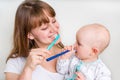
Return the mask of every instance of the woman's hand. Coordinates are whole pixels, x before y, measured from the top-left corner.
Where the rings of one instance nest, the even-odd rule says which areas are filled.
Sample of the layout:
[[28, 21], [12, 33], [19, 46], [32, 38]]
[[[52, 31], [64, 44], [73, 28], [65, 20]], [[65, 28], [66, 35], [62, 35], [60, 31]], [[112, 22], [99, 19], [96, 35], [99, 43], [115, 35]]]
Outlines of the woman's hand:
[[38, 49], [31, 49], [30, 53], [29, 51], [29, 56], [27, 58], [26, 63], [22, 72], [21, 75], [20, 75], [18, 80], [32, 80], [32, 72], [35, 70], [36, 66], [41, 64], [46, 58], [50, 53], [48, 50], [40, 48], [36, 48]]
[[85, 78], [83, 74], [79, 72], [76, 72], [77, 77], [76, 78], [75, 80], [85, 80]]
[[63, 50], [63, 51], [66, 50], [70, 50], [70, 52], [68, 52], [68, 53], [61, 56], [60, 55], [60, 59], [69, 59], [72, 55], [74, 52], [75, 54], [74, 45], [70, 45], [72, 46], [65, 46]]
[[36, 48], [38, 49], [31, 49], [31, 50], [27, 59], [26, 63], [25, 68], [28, 68], [32, 70], [33, 71], [36, 67], [36, 66], [41, 64], [46, 58], [50, 53], [48, 50], [40, 48]]

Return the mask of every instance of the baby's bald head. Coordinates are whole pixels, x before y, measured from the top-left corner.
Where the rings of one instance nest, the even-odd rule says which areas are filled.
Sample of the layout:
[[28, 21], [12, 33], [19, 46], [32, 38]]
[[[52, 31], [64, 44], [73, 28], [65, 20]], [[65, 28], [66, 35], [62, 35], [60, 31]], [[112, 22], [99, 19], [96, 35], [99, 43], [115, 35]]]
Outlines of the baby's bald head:
[[107, 28], [100, 24], [88, 24], [90, 25], [86, 25], [81, 28], [77, 31], [76, 37], [77, 41], [82, 40], [84, 41], [82, 42], [84, 42], [88, 45], [92, 47], [96, 47], [101, 53], [109, 44], [110, 40], [110, 34]]

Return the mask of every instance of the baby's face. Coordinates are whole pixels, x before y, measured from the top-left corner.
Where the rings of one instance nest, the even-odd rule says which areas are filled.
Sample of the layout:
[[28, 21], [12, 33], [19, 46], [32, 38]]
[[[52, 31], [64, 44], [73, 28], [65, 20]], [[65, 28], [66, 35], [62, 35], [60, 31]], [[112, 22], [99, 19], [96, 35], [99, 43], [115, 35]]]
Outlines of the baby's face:
[[76, 44], [77, 54], [76, 52], [77, 57], [79, 57], [81, 59], [88, 59], [86, 60], [90, 59], [89, 60], [93, 58], [94, 56], [94, 58], [98, 56], [100, 52], [104, 50], [107, 46], [109, 43], [110, 38], [109, 31], [108, 31], [102, 26], [98, 24], [94, 24], [90, 25], [87, 25], [81, 28], [77, 31], [76, 38]]
[[89, 58], [92, 50], [91, 47], [90, 47], [87, 45], [81, 42], [77, 41], [76, 44], [76, 49], [77, 51], [76, 56], [80, 59], [85, 59]]
[[76, 37], [76, 49], [77, 51], [76, 56], [81, 59], [86, 59], [90, 58], [90, 54], [92, 53], [92, 48], [90, 44], [91, 44], [90, 41], [91, 43], [91, 39], [90, 34], [84, 34], [80, 32], [81, 33], [77, 33], [78, 35]]

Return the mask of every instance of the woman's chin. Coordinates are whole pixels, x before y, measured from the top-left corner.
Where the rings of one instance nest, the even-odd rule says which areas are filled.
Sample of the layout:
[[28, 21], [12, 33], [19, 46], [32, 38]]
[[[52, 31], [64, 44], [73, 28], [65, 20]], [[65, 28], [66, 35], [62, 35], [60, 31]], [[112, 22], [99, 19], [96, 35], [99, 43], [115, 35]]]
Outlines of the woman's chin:
[[61, 42], [61, 39], [57, 40], [58, 41], [54, 44], [57, 44]]

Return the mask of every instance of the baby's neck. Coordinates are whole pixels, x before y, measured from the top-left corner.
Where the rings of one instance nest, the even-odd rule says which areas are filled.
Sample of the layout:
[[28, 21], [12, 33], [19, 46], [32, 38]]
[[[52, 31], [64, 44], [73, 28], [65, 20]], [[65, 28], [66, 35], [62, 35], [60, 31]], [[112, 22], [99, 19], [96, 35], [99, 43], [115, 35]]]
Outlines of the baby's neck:
[[83, 59], [81, 59], [82, 61], [86, 63], [93, 62], [97, 60], [98, 60], [98, 56], [94, 56], [94, 57]]

